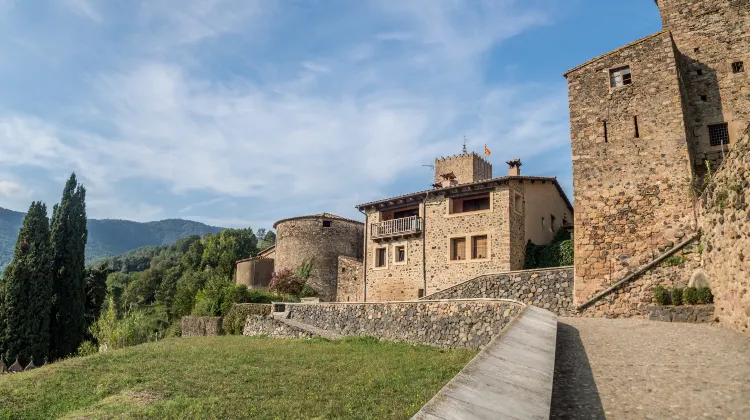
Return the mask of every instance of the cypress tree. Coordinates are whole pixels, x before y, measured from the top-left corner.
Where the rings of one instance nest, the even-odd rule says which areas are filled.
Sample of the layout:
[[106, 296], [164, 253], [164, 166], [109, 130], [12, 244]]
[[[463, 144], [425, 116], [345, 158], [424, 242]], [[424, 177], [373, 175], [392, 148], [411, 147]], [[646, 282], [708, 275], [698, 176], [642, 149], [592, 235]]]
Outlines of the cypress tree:
[[27, 364], [32, 356], [37, 363], [41, 363], [48, 354], [50, 336], [49, 329], [52, 289], [49, 221], [47, 215], [46, 205], [40, 202], [33, 202], [26, 215], [16, 243], [13, 260], [5, 271], [0, 286], [0, 355], [4, 355], [4, 360], [14, 360], [17, 356], [23, 365]]
[[51, 227], [53, 293], [50, 329], [51, 334], [50, 353], [53, 359], [67, 356], [76, 352], [78, 346], [83, 340], [86, 326], [85, 313], [86, 298], [85, 285], [85, 248], [87, 237], [85, 199], [85, 188], [77, 182], [76, 175], [72, 174], [65, 186], [60, 204], [54, 206]]

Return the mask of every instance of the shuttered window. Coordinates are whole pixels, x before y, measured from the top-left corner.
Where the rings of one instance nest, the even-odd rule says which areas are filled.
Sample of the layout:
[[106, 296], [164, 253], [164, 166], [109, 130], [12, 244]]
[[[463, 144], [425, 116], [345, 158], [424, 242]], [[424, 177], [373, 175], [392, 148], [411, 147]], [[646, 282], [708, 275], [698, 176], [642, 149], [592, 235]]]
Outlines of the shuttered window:
[[455, 261], [462, 260], [466, 259], [466, 238], [452, 238], [450, 244], [451, 244], [450, 255], [450, 259]]
[[472, 259], [483, 259], [487, 258], [488, 254], [487, 250], [488, 246], [488, 240], [487, 235], [482, 235], [480, 236], [476, 236], [472, 237]]

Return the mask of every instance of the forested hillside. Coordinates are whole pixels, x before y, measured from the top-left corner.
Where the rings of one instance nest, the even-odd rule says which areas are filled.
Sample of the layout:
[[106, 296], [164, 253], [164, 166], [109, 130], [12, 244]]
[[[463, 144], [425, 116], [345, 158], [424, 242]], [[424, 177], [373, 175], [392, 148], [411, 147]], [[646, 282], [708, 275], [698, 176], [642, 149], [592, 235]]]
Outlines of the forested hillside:
[[[179, 239], [195, 235], [220, 232], [223, 228], [216, 227], [193, 221], [178, 219], [171, 219], [144, 223], [122, 220], [105, 219], [103, 220], [89, 219], [87, 224], [88, 232], [88, 242], [86, 248], [86, 261], [91, 262], [107, 257], [122, 254], [134, 249], [145, 246], [172, 245]], [[24, 213], [0, 208], [0, 272], [11, 261], [17, 236], [23, 220]]]

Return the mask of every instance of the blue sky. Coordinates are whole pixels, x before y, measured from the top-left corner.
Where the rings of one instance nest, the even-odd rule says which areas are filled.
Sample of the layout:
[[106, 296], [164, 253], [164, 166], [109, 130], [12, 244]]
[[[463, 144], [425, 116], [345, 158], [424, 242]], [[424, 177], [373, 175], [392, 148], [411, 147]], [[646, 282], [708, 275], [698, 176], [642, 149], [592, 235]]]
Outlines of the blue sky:
[[278, 0], [0, 0], [0, 207], [25, 211], [32, 199], [54, 204], [70, 171], [75, 171], [88, 189], [88, 216], [145, 221], [179, 217], [227, 227], [267, 227], [280, 218], [325, 211], [360, 219], [354, 204], [429, 188], [433, 174], [427, 166], [438, 156], [459, 153], [465, 134], [470, 149], [480, 152], [488, 144], [496, 177], [506, 173], [506, 159], [522, 158], [524, 175], [557, 176], [572, 199], [566, 69], [661, 29], [658, 11], [652, 0], [621, 2], [601, 0]]

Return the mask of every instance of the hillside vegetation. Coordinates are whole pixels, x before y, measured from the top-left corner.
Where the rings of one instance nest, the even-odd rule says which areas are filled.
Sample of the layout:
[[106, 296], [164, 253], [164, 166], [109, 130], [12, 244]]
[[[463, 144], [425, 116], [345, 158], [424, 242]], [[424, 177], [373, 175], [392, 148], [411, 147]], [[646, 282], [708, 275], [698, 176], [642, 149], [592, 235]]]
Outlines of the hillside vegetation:
[[[172, 245], [179, 239], [195, 235], [201, 235], [220, 232], [223, 228], [211, 226], [197, 222], [179, 219], [172, 219], [143, 223], [124, 220], [104, 219], [105, 220], [89, 219], [87, 224], [88, 234], [88, 240], [86, 248], [86, 262], [92, 262], [107, 257], [118, 255], [143, 246]], [[0, 272], [11, 260], [18, 233], [23, 221], [24, 213], [0, 208]]]
[[0, 376], [0, 418], [38, 419], [59, 418], [73, 419], [124, 418], [304, 418], [409, 419], [476, 354], [469, 350], [445, 350], [365, 338], [350, 338], [333, 342], [319, 339], [307, 340], [288, 340], [231, 336], [170, 339], [84, 357], [72, 358], [25, 373]]

